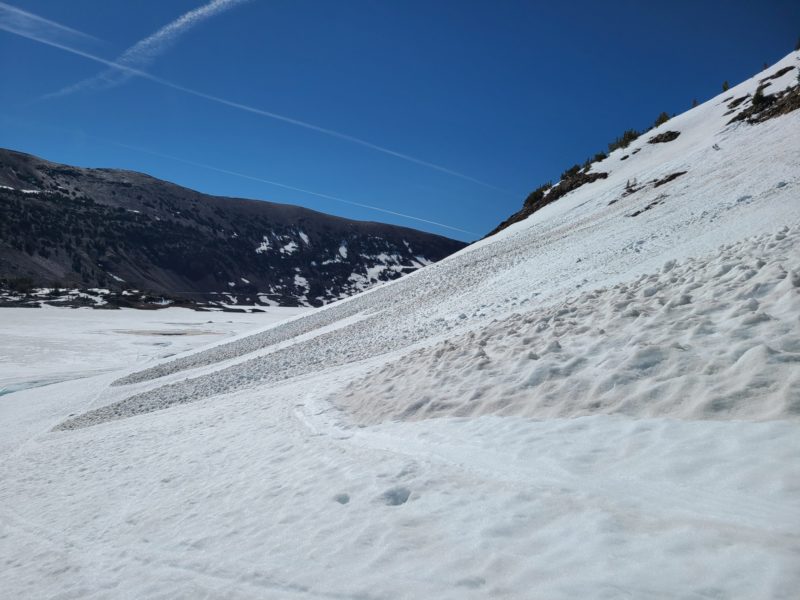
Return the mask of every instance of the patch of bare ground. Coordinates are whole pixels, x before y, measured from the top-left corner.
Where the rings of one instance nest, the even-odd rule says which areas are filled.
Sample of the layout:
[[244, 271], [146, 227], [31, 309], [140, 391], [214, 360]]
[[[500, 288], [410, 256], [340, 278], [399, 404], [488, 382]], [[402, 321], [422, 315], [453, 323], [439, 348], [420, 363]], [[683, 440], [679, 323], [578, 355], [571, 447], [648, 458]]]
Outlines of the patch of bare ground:
[[681, 133], [677, 131], [667, 131], [660, 134], [654, 136], [648, 140], [648, 143], [652, 144], [669, 142], [675, 140]]
[[800, 85], [796, 85], [773, 94], [763, 94], [763, 86], [759, 88], [748, 106], [730, 120], [727, 124], [731, 124], [742, 121], [752, 124], [761, 123], [773, 118], [790, 113], [800, 108]]

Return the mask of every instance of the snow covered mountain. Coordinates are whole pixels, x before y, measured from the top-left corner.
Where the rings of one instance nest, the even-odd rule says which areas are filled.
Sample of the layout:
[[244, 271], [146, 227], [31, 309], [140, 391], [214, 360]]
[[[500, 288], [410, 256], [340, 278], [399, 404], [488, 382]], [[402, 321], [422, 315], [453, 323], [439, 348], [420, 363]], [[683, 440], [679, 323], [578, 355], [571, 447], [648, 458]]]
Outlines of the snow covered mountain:
[[343, 219], [291, 205], [209, 196], [136, 172], [106, 169], [86, 169], [53, 163], [26, 154], [0, 149], [0, 277], [38, 287], [133, 289], [193, 300], [212, 300], [253, 305], [318, 306], [396, 278], [463, 248], [464, 243], [402, 227]]
[[[579, 178], [533, 199], [497, 233], [411, 275], [330, 305], [198, 349], [4, 397], [0, 434], [0, 510], [13, 596], [101, 597], [109, 589], [134, 597], [453, 598], [793, 598], [800, 584], [800, 366], [800, 122], [798, 74], [800, 55], [797, 51], [751, 79], [660, 126], [589, 166]], [[79, 558], [87, 553], [104, 559], [87, 565]]]

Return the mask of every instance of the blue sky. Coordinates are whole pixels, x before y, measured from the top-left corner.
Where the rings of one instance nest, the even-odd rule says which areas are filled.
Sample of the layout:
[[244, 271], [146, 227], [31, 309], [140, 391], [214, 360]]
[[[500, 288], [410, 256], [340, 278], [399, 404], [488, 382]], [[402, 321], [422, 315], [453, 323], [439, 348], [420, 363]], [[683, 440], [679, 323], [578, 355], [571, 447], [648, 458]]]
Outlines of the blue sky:
[[[552, 2], [431, 0], [250, 0], [222, 6], [178, 31], [167, 45], [156, 39], [148, 62], [140, 54], [120, 60], [125, 51], [188, 12], [208, 4], [211, 0], [174, 0], [141, 3], [98, 0], [19, 0], [0, 4], [0, 78], [0, 145], [70, 164], [136, 169], [208, 193], [292, 203], [351, 218], [391, 222], [468, 240], [481, 236], [518, 208], [529, 191], [601, 149], [624, 129], [647, 127], [661, 111], [680, 112], [719, 93], [721, 81], [739, 82], [790, 52], [800, 34], [800, 3], [795, 1]], [[79, 89], [52, 95], [107, 70], [103, 64], [62, 47], [145, 72], [111, 86], [84, 84]], [[23, 24], [26, 33], [62, 45], [61, 49], [13, 33], [28, 16], [9, 19], [9, 6], [49, 20]], [[233, 106], [229, 103], [280, 115], [381, 147], [377, 148]], [[423, 221], [366, 208], [360, 204], [417, 217]], [[258, 181], [267, 180], [319, 194], [315, 195]]]

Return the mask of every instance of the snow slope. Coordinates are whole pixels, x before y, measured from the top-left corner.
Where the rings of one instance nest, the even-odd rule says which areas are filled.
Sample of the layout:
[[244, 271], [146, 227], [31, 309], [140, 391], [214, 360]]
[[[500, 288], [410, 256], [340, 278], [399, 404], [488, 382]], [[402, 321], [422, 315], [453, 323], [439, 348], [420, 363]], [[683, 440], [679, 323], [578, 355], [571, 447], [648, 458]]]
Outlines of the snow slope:
[[637, 416], [671, 416], [685, 418], [775, 418], [800, 416], [800, 227], [796, 226], [727, 246], [719, 254], [678, 264], [668, 261], [660, 272], [641, 276], [630, 282], [585, 292], [541, 310], [519, 313], [398, 359], [350, 386], [345, 396], [347, 409], [365, 422], [445, 416], [470, 416], [493, 413], [545, 417], [616, 413]]
[[[411, 349], [416, 345], [479, 329], [494, 318], [541, 309], [578, 291], [608, 286], [659, 270], [666, 261], [716, 253], [718, 246], [756, 234], [775, 233], [783, 226], [800, 222], [798, 187], [800, 183], [800, 115], [796, 112], [755, 126], [744, 124], [726, 126], [728, 103], [716, 98], [661, 126], [682, 132], [677, 140], [664, 144], [646, 143], [659, 129], [643, 136], [626, 149], [617, 151], [594, 167], [609, 172], [608, 178], [583, 187], [493, 237], [391, 285], [387, 285], [321, 310], [302, 320], [254, 337], [128, 375], [118, 383], [137, 383], [206, 366], [211, 370], [119, 400], [116, 392], [108, 396], [118, 401], [66, 423], [69, 428], [149, 411], [301, 375], [360, 360]], [[252, 358], [252, 353], [304, 333], [359, 315], [365, 317], [321, 335]], [[635, 194], [622, 196], [628, 181], [635, 177], [643, 184], [683, 170], [688, 173], [663, 186], [646, 185]], [[756, 79], [730, 89], [732, 95], [754, 91]], [[396, 391], [411, 403], [419, 401], [401, 388]], [[795, 52], [773, 68], [796, 62]], [[630, 215], [657, 201], [662, 203], [634, 217]], [[793, 69], [777, 82], [792, 83]], [[668, 416], [672, 412], [661, 405], [657, 413]]]
[[[609, 173], [494, 236], [407, 277], [319, 310], [172, 358], [131, 366], [120, 359], [107, 373], [8, 394], [0, 399], [0, 434], [11, 432], [14, 442], [0, 446], [0, 588], [11, 597], [108, 598], [698, 598], [794, 598], [800, 585], [799, 254], [800, 213], [800, 110], [762, 123], [726, 125], [729, 99], [753, 92], [763, 74], [676, 118], [592, 167]], [[667, 130], [681, 132], [675, 141], [648, 145], [647, 138]], [[772, 91], [795, 82], [796, 69], [772, 82]], [[794, 52], [768, 71], [800, 64]], [[635, 177], [640, 190], [624, 196], [627, 181]], [[682, 170], [686, 173], [657, 188], [653, 183]], [[48, 332], [38, 331], [44, 349]]]

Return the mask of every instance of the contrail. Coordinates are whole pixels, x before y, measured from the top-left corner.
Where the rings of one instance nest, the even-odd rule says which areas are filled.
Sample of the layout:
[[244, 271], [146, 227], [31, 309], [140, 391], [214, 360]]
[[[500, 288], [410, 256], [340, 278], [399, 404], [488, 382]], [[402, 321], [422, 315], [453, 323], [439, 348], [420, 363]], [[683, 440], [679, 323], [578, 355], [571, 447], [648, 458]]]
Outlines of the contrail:
[[[201, 22], [249, 0], [213, 0], [207, 4], [187, 12], [146, 38], [141, 40], [129, 48], [115, 60], [118, 64], [142, 68], [153, 62], [158, 55], [162, 53], [177, 41], [179, 36]], [[46, 98], [62, 96], [87, 88], [107, 88], [122, 84], [134, 75], [114, 69], [109, 69], [104, 72], [44, 96]]]
[[345, 204], [359, 207], [419, 222], [470, 235], [477, 235], [473, 232], [435, 221], [414, 216], [366, 204], [348, 200], [340, 197], [313, 191], [254, 176], [202, 163], [189, 160], [143, 148], [109, 140], [103, 140], [109, 143], [124, 148], [179, 162], [201, 168], [286, 189]]
[[517, 196], [518, 194], [478, 179], [430, 162], [366, 141], [362, 139], [296, 119], [229, 100], [177, 84], [151, 74], [140, 69], [102, 58], [45, 36], [36, 31], [31, 31], [24, 27], [13, 27], [4, 21], [0, 21], [0, 29], [65, 51], [155, 83], [190, 95], [233, 108], [287, 123], [359, 145], [434, 170], [507, 194]]
[[101, 41], [96, 38], [87, 34], [4, 3], [0, 1], [0, 29], [23, 35], [27, 32], [33, 35], [47, 36], [52, 39], [63, 39], [65, 43], [71, 40], [76, 41]]

